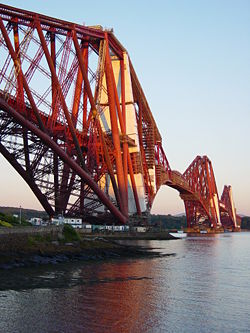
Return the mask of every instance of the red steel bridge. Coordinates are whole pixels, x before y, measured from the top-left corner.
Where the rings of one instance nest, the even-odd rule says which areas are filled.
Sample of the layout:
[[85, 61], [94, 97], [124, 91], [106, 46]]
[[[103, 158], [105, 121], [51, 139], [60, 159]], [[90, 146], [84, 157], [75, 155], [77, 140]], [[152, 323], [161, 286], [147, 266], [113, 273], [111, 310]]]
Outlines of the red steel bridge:
[[49, 216], [53, 216], [62, 213], [69, 216], [81, 216], [89, 219], [98, 217], [124, 223], [128, 222], [135, 216], [145, 216], [150, 210], [157, 192], [163, 184], [178, 190], [184, 202], [189, 227], [204, 225], [214, 228], [220, 228], [222, 224], [229, 228], [238, 228], [238, 223], [230, 187], [225, 187], [221, 199], [219, 199], [211, 161], [205, 156], [197, 156], [183, 174], [172, 170], [162, 147], [162, 139], [126, 49], [119, 42], [111, 31], [98, 26], [88, 27], [0, 4], [0, 152], [27, 183]]

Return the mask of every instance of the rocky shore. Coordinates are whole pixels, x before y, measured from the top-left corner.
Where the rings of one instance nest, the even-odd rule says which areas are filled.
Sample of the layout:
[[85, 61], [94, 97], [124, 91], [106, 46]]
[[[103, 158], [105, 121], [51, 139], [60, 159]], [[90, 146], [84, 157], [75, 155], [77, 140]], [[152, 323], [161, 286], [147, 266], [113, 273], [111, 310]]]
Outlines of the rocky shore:
[[28, 267], [46, 264], [57, 264], [62, 262], [77, 261], [105, 260], [110, 259], [135, 258], [151, 258], [165, 256], [159, 252], [156, 252], [151, 249], [138, 247], [139, 246], [127, 246], [119, 244], [113, 239], [102, 237], [91, 237], [75, 235], [73, 239], [67, 240], [68, 236], [65, 236], [62, 230], [55, 231], [54, 229], [53, 232], [41, 234], [34, 234], [18, 232], [11, 235], [0, 235], [0, 270], [12, 269], [19, 267]]

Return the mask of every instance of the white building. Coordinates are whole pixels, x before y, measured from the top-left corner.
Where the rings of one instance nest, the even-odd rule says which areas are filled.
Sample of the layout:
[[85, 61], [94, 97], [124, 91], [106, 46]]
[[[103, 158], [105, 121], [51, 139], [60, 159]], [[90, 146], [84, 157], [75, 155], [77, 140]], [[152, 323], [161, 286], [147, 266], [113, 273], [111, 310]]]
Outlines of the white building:
[[55, 225], [59, 225], [68, 224], [75, 228], [82, 228], [82, 219], [80, 218], [67, 218], [60, 216], [57, 218], [52, 218], [51, 223]]
[[43, 222], [42, 218], [36, 217], [34, 217], [29, 220], [29, 221], [32, 225], [36, 226], [40, 226], [44, 223]]
[[75, 228], [82, 228], [82, 219], [80, 218], [64, 218], [63, 221], [64, 224], [68, 224], [73, 226]]

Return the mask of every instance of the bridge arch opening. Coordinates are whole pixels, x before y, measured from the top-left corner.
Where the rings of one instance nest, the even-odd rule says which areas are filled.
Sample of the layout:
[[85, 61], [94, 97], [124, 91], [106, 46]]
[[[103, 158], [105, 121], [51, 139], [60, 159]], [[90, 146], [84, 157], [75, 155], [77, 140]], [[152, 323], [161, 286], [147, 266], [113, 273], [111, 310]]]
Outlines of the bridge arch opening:
[[168, 186], [163, 185], [159, 190], [154, 200], [154, 202], [151, 210], [151, 214], [168, 215], [168, 214], [173, 215], [185, 214], [185, 209], [183, 200], [179, 197], [179, 192], [172, 188]]

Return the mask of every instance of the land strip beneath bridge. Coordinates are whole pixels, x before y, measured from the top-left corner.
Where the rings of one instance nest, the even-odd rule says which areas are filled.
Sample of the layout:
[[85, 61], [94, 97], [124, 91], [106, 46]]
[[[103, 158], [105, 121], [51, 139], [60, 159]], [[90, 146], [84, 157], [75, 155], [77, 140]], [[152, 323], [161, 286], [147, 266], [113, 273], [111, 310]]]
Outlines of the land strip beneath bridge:
[[[145, 235], [132, 234], [122, 235], [80, 235], [77, 239], [68, 241], [67, 239], [64, 239], [62, 227], [46, 227], [42, 228], [24, 227], [25, 228], [0, 229], [0, 269], [10, 269], [14, 268], [36, 266], [44, 264], [58, 264], [63, 262], [76, 261], [86, 261], [134, 258], [150, 258], [166, 256], [149, 248], [123, 245], [116, 242], [119, 239], [132, 239], [136, 240], [140, 239], [162, 239], [159, 234], [155, 234], [155, 238], [153, 234]], [[170, 239], [171, 235], [165, 235], [166, 239]]]

